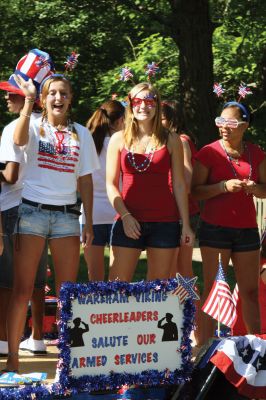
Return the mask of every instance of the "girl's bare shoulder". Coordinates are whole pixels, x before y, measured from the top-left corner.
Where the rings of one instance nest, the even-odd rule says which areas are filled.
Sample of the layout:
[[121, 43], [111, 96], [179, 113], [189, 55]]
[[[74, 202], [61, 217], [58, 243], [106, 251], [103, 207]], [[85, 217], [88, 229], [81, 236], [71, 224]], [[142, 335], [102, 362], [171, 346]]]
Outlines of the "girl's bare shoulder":
[[122, 130], [120, 131], [118, 131], [113, 134], [112, 135], [110, 139], [110, 143], [115, 144], [119, 144], [124, 143], [124, 131]]

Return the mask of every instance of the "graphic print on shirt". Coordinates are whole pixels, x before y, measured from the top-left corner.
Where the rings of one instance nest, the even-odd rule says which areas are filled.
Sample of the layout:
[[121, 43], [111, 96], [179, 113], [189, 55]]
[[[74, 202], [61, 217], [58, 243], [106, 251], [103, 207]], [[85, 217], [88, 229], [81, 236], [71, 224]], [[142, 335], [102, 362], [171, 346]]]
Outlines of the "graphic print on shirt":
[[54, 170], [59, 172], [74, 173], [75, 171], [75, 167], [79, 160], [79, 155], [80, 147], [78, 146], [76, 141], [71, 141], [71, 134], [64, 132], [65, 140], [68, 135], [68, 140], [63, 142], [61, 139], [59, 144], [57, 136], [53, 136], [53, 143], [48, 142], [43, 140], [39, 140], [38, 153], [38, 167], [46, 169]]

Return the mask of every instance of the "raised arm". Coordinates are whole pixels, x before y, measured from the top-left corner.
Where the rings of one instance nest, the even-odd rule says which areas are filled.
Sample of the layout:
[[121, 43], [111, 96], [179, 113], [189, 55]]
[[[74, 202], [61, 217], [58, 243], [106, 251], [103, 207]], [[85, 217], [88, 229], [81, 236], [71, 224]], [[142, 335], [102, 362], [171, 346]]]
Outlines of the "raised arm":
[[31, 79], [25, 81], [20, 75], [15, 75], [16, 82], [24, 94], [25, 96], [25, 101], [24, 106], [20, 113], [20, 117], [19, 118], [14, 132], [13, 139], [15, 144], [21, 146], [28, 144], [29, 134], [29, 127], [30, 119], [33, 107], [36, 97], [37, 93], [36, 88]]

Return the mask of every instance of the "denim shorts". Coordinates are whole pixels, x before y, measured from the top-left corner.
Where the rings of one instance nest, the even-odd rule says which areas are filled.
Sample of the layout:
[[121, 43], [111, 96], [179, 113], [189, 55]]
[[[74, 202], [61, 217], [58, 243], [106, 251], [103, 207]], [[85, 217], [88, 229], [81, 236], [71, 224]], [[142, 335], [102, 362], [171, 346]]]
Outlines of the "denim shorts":
[[44, 209], [23, 203], [21, 203], [19, 207], [17, 223], [15, 227], [15, 233], [34, 235], [49, 239], [62, 238], [72, 236], [80, 236], [79, 219], [79, 215], [61, 211], [53, 211]]
[[101, 246], [109, 245], [110, 241], [112, 226], [112, 224], [97, 224], [93, 225], [94, 238], [92, 244], [92, 245]]
[[[4, 243], [4, 250], [2, 256], [0, 256], [0, 288], [13, 288], [13, 237], [14, 229], [18, 216], [18, 206], [1, 212], [2, 216], [3, 231], [5, 236], [3, 237]], [[39, 265], [35, 281], [34, 288], [43, 288], [46, 283], [47, 257], [47, 253], [48, 251], [46, 243]]]
[[229, 249], [235, 252], [243, 252], [257, 250], [260, 248], [260, 238], [258, 228], [237, 228], [225, 227], [217, 225], [213, 225], [208, 223], [204, 221], [201, 221], [199, 231], [199, 247], [208, 247], [225, 249]]
[[126, 236], [124, 232], [123, 225], [121, 219], [119, 219], [113, 223], [111, 234], [110, 245], [115, 246], [126, 247], [131, 248], [135, 248], [143, 250], [147, 248], [175, 248], [180, 246], [181, 231], [180, 222], [139, 222], [141, 227], [141, 235], [139, 239], [133, 239]]

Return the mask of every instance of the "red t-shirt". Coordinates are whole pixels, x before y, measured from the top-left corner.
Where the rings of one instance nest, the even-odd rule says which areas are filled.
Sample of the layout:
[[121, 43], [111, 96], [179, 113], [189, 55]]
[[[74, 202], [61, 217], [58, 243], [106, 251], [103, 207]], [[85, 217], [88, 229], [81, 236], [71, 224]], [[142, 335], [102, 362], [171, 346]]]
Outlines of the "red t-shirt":
[[[190, 148], [191, 154], [191, 162], [192, 166], [193, 166], [195, 162], [195, 158], [197, 151], [195, 144], [193, 142], [189, 136], [185, 134], [180, 134], [180, 138], [188, 143]], [[191, 195], [188, 196], [189, 204], [189, 215], [194, 215], [199, 213], [200, 209], [197, 201], [193, 199]]]
[[[131, 164], [128, 158], [128, 151], [124, 148], [121, 153], [122, 189], [122, 197], [127, 208], [138, 221], [145, 222], [169, 222], [178, 221], [180, 218], [176, 201], [173, 192], [170, 178], [171, 174], [171, 159], [170, 154], [166, 146], [154, 152], [153, 158], [148, 169], [143, 172], [138, 172]], [[137, 166], [142, 164], [147, 155], [133, 153]]]
[[[230, 162], [219, 140], [203, 147], [197, 154], [195, 158], [206, 167], [208, 168], [209, 172], [207, 184], [214, 184], [223, 180], [236, 179], [247, 179], [249, 176], [251, 180], [258, 182], [258, 170], [259, 164], [265, 159], [265, 154], [260, 147], [251, 143], [246, 143], [245, 150], [239, 160], [239, 166], [234, 162]], [[208, 223], [227, 227], [240, 228], [252, 228], [257, 227], [255, 206], [252, 195], [248, 195], [243, 191], [235, 193], [223, 193], [205, 201], [203, 210], [201, 214], [201, 218]], [[234, 169], [237, 176], [237, 178], [234, 173]]]

